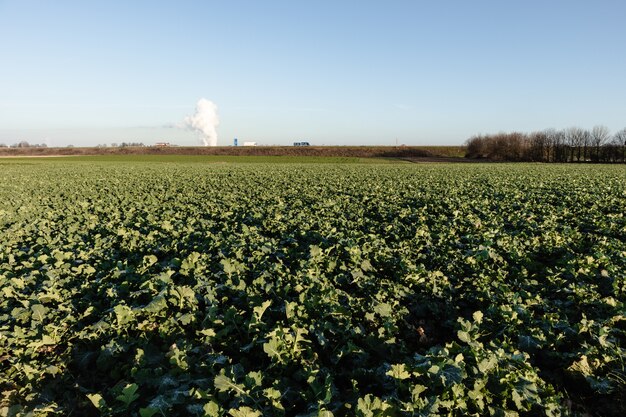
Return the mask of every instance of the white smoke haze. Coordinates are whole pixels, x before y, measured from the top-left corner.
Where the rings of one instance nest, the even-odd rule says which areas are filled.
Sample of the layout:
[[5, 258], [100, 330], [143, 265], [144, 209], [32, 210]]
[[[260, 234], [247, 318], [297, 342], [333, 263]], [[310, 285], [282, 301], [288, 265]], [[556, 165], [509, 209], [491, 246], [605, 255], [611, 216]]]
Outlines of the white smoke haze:
[[219, 118], [217, 112], [217, 105], [211, 101], [204, 98], [201, 98], [196, 105], [196, 112], [191, 116], [186, 117], [183, 122], [184, 127], [196, 132], [200, 135], [204, 145], [207, 146], [217, 146], [217, 133], [216, 129], [219, 124]]

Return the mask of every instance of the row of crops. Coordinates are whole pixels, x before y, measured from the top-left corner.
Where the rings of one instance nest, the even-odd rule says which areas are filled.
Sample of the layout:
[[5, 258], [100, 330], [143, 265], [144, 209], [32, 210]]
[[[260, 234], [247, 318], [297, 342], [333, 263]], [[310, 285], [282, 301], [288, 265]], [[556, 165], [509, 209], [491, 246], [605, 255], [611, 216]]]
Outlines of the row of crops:
[[85, 162], [8, 162], [0, 164], [0, 416], [335, 416], [484, 415], [503, 416], [626, 415], [626, 167], [515, 165], [306, 165]]

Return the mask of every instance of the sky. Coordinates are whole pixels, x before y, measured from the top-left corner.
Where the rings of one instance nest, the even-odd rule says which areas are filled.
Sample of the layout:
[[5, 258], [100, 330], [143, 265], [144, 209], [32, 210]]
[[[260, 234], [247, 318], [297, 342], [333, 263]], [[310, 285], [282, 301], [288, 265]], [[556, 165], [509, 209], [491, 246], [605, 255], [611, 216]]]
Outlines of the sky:
[[203, 97], [216, 103], [219, 112], [218, 145], [230, 145], [235, 137], [265, 145], [286, 145], [305, 140], [315, 145], [460, 145], [472, 134], [602, 125], [616, 131], [626, 127], [626, 1], [606, 1], [483, 1], [319, 0], [315, 1], [237, 0], [224, 1], [92, 0], [0, 0], [0, 143], [11, 144], [23, 140], [55, 146], [83, 146], [127, 142], [154, 143], [164, 141], [182, 145], [200, 145], [198, 134], [181, 127], [184, 118], [194, 113], [196, 102]]

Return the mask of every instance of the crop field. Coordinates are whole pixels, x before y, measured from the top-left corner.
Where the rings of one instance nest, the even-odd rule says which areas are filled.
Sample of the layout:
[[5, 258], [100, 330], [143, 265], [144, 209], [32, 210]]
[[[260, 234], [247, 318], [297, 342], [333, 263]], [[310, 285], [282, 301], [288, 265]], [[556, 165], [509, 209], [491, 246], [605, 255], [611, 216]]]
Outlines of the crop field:
[[469, 164], [219, 163], [173, 161], [76, 160], [0, 160], [0, 416], [363, 416], [626, 416], [626, 166]]

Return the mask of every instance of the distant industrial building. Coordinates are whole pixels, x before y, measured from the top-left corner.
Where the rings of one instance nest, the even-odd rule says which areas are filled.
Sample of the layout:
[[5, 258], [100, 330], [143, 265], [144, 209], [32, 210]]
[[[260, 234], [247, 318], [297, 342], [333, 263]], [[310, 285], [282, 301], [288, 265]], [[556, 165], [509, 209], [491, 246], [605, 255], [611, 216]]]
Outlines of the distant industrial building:
[[243, 146], [257, 146], [257, 142], [243, 142]]
[[293, 145], [296, 146], [310, 146], [310, 143], [305, 141], [301, 141], [303, 142], [294, 142]]

